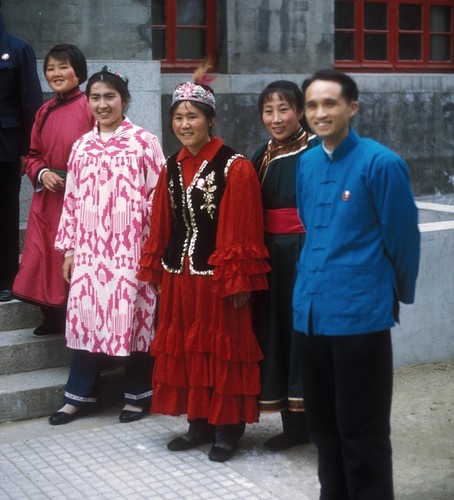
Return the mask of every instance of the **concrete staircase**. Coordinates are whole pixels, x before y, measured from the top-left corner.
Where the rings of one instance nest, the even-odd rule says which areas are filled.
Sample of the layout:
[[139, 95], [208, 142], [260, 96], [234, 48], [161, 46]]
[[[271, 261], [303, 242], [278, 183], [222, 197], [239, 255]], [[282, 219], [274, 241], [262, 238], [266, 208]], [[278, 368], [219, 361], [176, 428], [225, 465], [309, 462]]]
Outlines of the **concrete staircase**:
[[[16, 300], [0, 304], [0, 422], [25, 420], [49, 415], [62, 406], [64, 389], [68, 377], [71, 352], [66, 346], [64, 336], [33, 337], [32, 330], [42, 323], [42, 316], [39, 307]], [[99, 407], [108, 406], [122, 401], [122, 389], [123, 369], [120, 359], [115, 358], [103, 364], [99, 387]], [[21, 192], [21, 214], [28, 214], [32, 190], [29, 182], [23, 182]], [[26, 218], [20, 222], [20, 248], [23, 248], [27, 221]]]
[[15, 300], [7, 303], [0, 303], [0, 422], [22, 420], [46, 415], [57, 409], [62, 402], [62, 392], [67, 378], [70, 353], [66, 348], [63, 336], [51, 336], [44, 338], [33, 337], [32, 332], [35, 327], [41, 323], [41, 314], [38, 307]]
[[[15, 300], [7, 303], [0, 303], [0, 422], [29, 419], [49, 415], [58, 409], [63, 404], [63, 394], [68, 375], [68, 368], [71, 354], [62, 335], [39, 338], [32, 335], [33, 329], [41, 323], [41, 313], [38, 307]], [[121, 401], [121, 385], [123, 370], [117, 363], [105, 370], [102, 374], [99, 390], [101, 407]]]

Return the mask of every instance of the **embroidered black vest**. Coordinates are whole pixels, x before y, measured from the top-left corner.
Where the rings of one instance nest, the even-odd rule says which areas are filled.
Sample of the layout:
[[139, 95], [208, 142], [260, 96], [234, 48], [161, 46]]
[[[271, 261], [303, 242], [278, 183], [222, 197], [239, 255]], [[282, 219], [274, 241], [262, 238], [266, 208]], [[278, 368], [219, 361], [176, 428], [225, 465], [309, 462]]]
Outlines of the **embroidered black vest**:
[[190, 274], [196, 274], [209, 275], [213, 274], [213, 266], [208, 265], [208, 260], [215, 249], [220, 205], [226, 184], [225, 180], [231, 165], [236, 158], [241, 156], [228, 146], [222, 145], [211, 162], [204, 161], [189, 186], [185, 190], [181, 166], [176, 160], [177, 153], [168, 158], [166, 166], [167, 176], [167, 186], [175, 222], [171, 237], [162, 259], [163, 266], [169, 273], [183, 273], [185, 254], [189, 256]]

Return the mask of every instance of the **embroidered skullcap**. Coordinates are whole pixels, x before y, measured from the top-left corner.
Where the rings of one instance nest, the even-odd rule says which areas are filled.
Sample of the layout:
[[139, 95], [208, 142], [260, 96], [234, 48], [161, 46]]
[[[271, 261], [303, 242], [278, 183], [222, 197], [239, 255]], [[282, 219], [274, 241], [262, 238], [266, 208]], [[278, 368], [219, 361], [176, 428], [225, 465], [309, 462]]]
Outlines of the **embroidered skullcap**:
[[214, 78], [213, 76], [209, 76], [205, 73], [212, 67], [210, 61], [206, 61], [197, 68], [194, 73], [191, 81], [179, 84], [175, 87], [172, 98], [172, 106], [179, 101], [192, 101], [205, 104], [211, 107], [215, 110], [216, 106], [214, 94], [207, 86]]

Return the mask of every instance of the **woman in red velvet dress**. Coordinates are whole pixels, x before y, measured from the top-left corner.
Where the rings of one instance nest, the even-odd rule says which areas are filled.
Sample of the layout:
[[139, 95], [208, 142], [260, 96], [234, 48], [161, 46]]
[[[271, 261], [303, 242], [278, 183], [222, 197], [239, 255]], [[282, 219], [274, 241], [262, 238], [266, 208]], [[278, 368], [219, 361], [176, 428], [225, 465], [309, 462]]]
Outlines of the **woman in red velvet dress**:
[[234, 455], [246, 424], [258, 421], [257, 397], [260, 392], [259, 362], [262, 354], [252, 329], [249, 297], [252, 291], [267, 288], [267, 250], [263, 242], [263, 226], [260, 187], [252, 164], [210, 133], [215, 118], [215, 99], [212, 89], [202, 83], [205, 67], [194, 74], [193, 81], [178, 85], [174, 92], [171, 110], [172, 130], [184, 147], [168, 159], [166, 167], [161, 173], [155, 194], [150, 235], [143, 248], [139, 278], [150, 283], [156, 294], [160, 295], [157, 332], [151, 346], [151, 352], [155, 359], [153, 382], [154, 391], [151, 412], [172, 415], [186, 414], [190, 425], [187, 433], [170, 441], [167, 446], [170, 451], [184, 451], [204, 443], [215, 442], [208, 455], [211, 461], [224, 462]]
[[44, 104], [37, 112], [32, 131], [30, 149], [26, 159], [26, 171], [34, 189], [28, 220], [24, 246], [20, 267], [13, 286], [13, 293], [17, 299], [40, 306], [43, 317], [43, 324], [34, 329], [33, 334], [38, 337], [64, 333], [68, 286], [62, 277], [63, 255], [53, 248], [63, 204], [68, 159], [74, 142], [93, 127], [94, 121], [85, 95], [78, 86], [87, 80], [87, 63], [84, 55], [76, 46], [69, 44], [61, 44], [53, 47], [46, 55], [44, 61], [44, 71], [47, 82], [56, 95]]

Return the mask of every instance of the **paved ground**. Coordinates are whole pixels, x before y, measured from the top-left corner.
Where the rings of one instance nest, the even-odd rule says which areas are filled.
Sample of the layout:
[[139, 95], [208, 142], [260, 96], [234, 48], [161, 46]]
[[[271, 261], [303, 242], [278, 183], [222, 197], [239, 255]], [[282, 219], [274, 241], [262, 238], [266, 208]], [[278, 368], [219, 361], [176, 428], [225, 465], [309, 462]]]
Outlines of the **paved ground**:
[[[21, 422], [0, 424], [0, 499], [7, 499], [140, 499], [285, 499], [314, 500], [318, 498], [318, 482], [316, 474], [316, 452], [313, 445], [298, 447], [286, 452], [272, 454], [263, 448], [262, 442], [279, 431], [279, 416], [263, 415], [260, 424], [249, 426], [240, 451], [233, 459], [225, 464], [216, 464], [208, 461], [207, 454], [209, 446], [183, 453], [169, 453], [165, 446], [168, 440], [187, 429], [184, 418], [152, 416], [131, 424], [119, 424], [118, 419], [119, 407], [105, 410], [95, 415], [77, 420], [67, 426], [51, 427], [45, 418]], [[394, 404], [392, 417], [396, 500], [446, 500], [454, 498], [454, 361], [406, 367], [396, 372]]]

